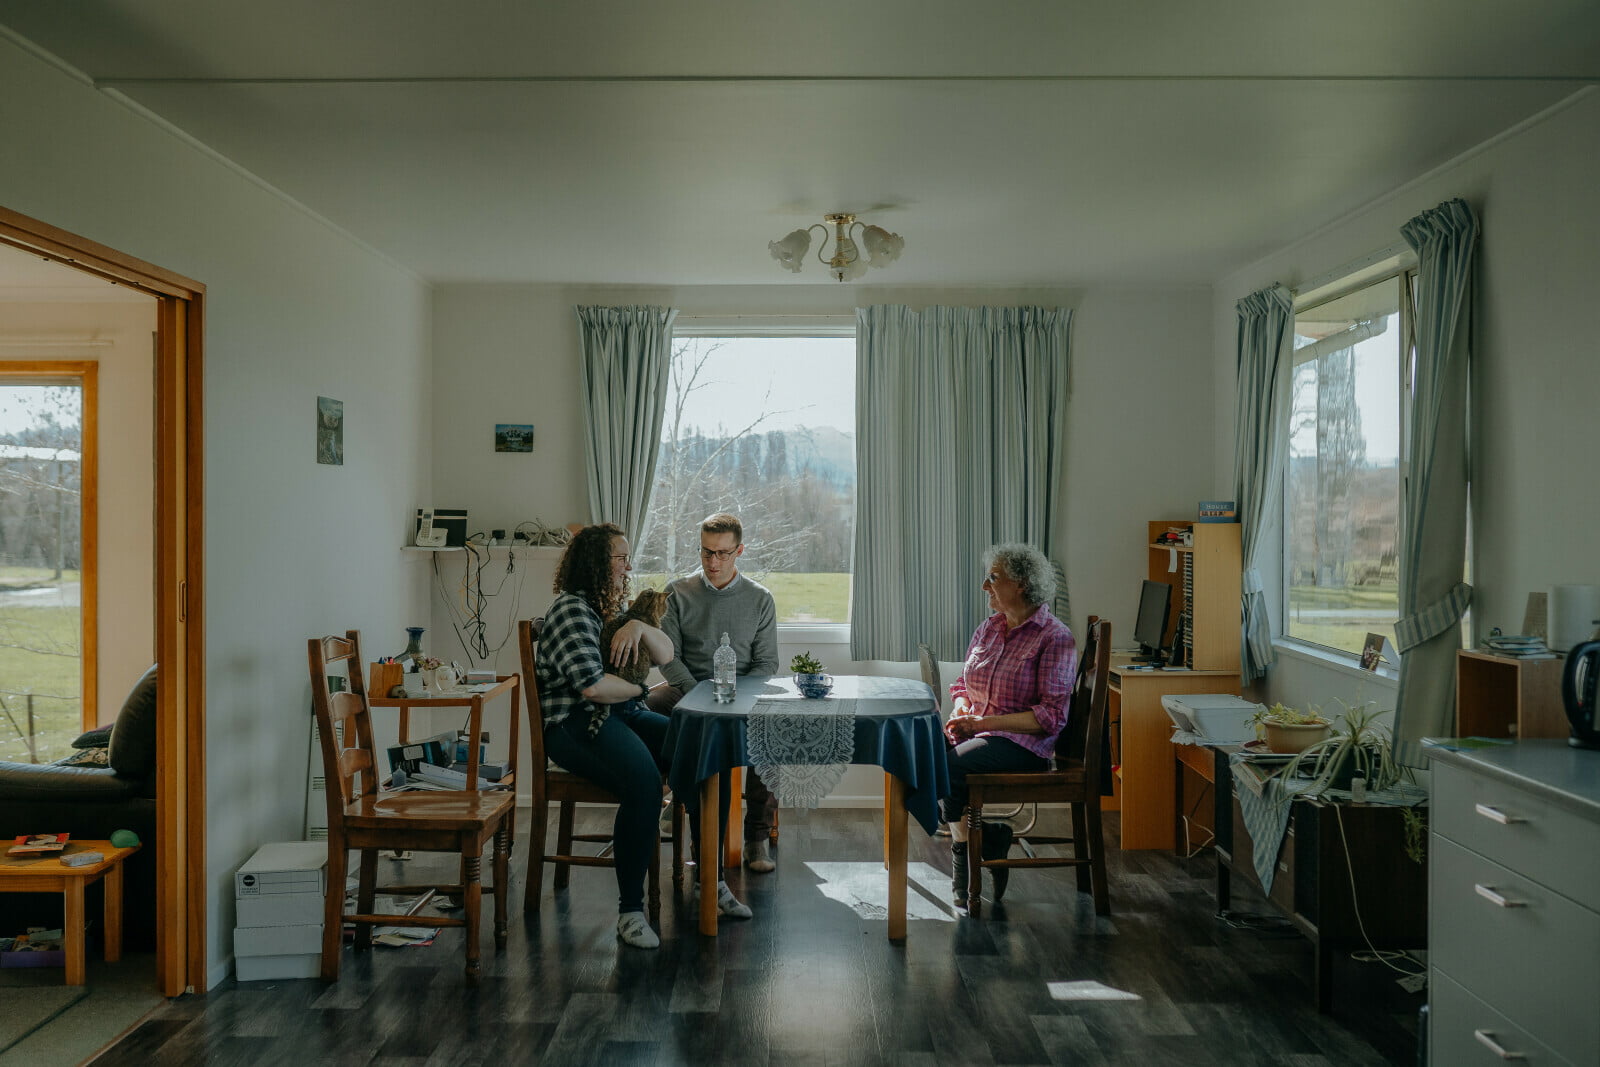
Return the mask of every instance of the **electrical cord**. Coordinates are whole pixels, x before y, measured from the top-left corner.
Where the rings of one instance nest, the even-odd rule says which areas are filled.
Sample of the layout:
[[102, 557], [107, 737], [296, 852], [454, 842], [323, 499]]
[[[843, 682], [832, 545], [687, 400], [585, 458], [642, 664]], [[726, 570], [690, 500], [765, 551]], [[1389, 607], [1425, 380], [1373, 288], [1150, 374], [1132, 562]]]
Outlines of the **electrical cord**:
[[1359, 904], [1352, 861], [1342, 816], [1342, 805], [1334, 804], [1334, 808], [1344, 854], [1351, 893], [1351, 906], [1364, 942], [1370, 951], [1366, 953], [1352, 952], [1352, 959], [1364, 962], [1376, 961], [1407, 977], [1418, 977], [1427, 975], [1426, 969], [1416, 970], [1396, 966], [1391, 960], [1411, 958], [1401, 950], [1379, 950], [1373, 945], [1364, 925]]

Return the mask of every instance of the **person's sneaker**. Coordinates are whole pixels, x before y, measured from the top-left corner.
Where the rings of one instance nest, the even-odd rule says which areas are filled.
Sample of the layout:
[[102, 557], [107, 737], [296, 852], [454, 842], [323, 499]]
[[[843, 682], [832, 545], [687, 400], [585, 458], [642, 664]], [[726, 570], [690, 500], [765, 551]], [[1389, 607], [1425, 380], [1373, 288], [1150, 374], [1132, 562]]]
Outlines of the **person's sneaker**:
[[[753, 913], [749, 906], [738, 900], [725, 881], [719, 881], [717, 887], [717, 903], [719, 915], [726, 918], [747, 919], [752, 917]], [[700, 899], [700, 882], [695, 879], [693, 896], [696, 908]]]
[[765, 873], [775, 870], [775, 862], [771, 856], [769, 842], [766, 838], [746, 842], [744, 848], [744, 863], [752, 872]]
[[617, 938], [628, 946], [643, 949], [654, 949], [659, 947], [660, 941], [658, 936], [650, 926], [643, 912], [623, 912], [619, 917], [617, 927]]

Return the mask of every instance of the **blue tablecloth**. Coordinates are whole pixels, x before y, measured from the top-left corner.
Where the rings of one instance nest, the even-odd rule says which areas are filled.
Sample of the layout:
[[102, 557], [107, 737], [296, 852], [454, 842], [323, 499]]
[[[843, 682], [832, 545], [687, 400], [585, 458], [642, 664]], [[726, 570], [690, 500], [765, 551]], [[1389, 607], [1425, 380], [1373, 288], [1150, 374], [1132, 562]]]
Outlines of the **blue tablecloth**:
[[[907, 811], [931, 836], [939, 824], [938, 801], [949, 793], [945, 744], [930, 688], [920, 681], [890, 677], [838, 676], [830, 698], [855, 701], [855, 746], [852, 764], [878, 765], [904, 782]], [[757, 698], [797, 697], [791, 678], [780, 676], [771, 678], [741, 677], [732, 704], [715, 704], [710, 681], [700, 682], [675, 708], [665, 746], [671, 757], [668, 781], [678, 796], [693, 796], [701, 780], [736, 766], [748, 766], [747, 719]], [[826, 705], [826, 700], [799, 704]]]

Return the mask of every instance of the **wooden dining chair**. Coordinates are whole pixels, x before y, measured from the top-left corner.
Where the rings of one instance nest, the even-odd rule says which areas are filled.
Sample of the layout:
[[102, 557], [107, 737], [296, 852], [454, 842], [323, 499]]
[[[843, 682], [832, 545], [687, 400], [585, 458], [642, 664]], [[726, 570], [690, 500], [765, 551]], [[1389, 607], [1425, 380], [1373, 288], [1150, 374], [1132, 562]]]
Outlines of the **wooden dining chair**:
[[[1057, 741], [1056, 755], [1049, 770], [1033, 773], [1005, 773], [968, 775], [969, 798], [966, 813], [969, 840], [968, 909], [971, 917], [980, 917], [983, 869], [1076, 866], [1079, 891], [1092, 891], [1096, 914], [1110, 915], [1110, 909], [1101, 814], [1102, 746], [1106, 728], [1112, 624], [1091, 615], [1085, 638], [1079, 645], [1079, 662], [1070, 698], [1068, 721]], [[1071, 838], [1027, 832], [1017, 835], [1033, 846], [1072, 844], [1072, 855], [1029, 855], [983, 860], [982, 815], [985, 803], [1031, 803], [1069, 804], [1073, 829]]]
[[[494, 945], [503, 951], [507, 940], [506, 894], [515, 796], [505, 791], [426, 791], [381, 793], [378, 765], [357, 631], [308, 640], [308, 660], [326, 783], [329, 855], [320, 977], [331, 982], [339, 977], [344, 924], [356, 925], [356, 948], [370, 948], [372, 926], [465, 927], [466, 977], [474, 983], [479, 975], [481, 863], [485, 845], [493, 840]], [[460, 898], [465, 913], [461, 918], [374, 914], [378, 850], [449, 852], [459, 854], [459, 884], [389, 885], [380, 890], [387, 894], [447, 893]], [[356, 913], [344, 913], [348, 851], [360, 851]], [[347, 689], [332, 693], [327, 679], [343, 666]]]
[[[572, 866], [615, 867], [608, 848], [597, 854], [578, 854], [573, 851], [574, 842], [583, 842], [610, 845], [611, 833], [574, 833], [573, 823], [577, 803], [616, 805], [619, 799], [612, 792], [582, 777], [561, 769], [550, 762], [545, 750], [542, 710], [537, 682], [537, 642], [543, 619], [518, 621], [518, 638], [523, 675], [522, 686], [528, 713], [530, 750], [529, 773], [531, 808], [524, 913], [536, 915], [542, 891], [544, 864], [555, 865], [553, 887], [559, 891], [567, 887]], [[651, 922], [660, 922], [660, 855], [658, 847], [651, 855], [648, 878], [648, 906]], [[546, 853], [548, 830], [548, 804], [558, 803], [556, 852]], [[681, 885], [681, 869], [676, 838], [674, 833], [675, 884]]]

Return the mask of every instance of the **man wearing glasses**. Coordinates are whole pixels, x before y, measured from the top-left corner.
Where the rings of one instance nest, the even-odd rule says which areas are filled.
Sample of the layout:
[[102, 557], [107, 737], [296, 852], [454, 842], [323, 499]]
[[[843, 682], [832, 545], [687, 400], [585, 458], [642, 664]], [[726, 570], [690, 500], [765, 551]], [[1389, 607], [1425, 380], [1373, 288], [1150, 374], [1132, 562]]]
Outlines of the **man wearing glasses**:
[[[648, 708], [666, 715], [697, 682], [713, 676], [713, 655], [724, 632], [737, 655], [737, 675], [769, 676], [779, 671], [775, 603], [769, 590], [739, 573], [737, 560], [744, 552], [741, 520], [729, 513], [708, 515], [700, 525], [701, 571], [676, 580], [669, 587], [668, 607], [660, 625], [675, 647], [676, 657], [661, 668], [665, 682], [651, 691]], [[765, 873], [775, 869], [768, 842], [777, 800], [752, 769], [746, 769], [745, 863], [752, 871]]]

